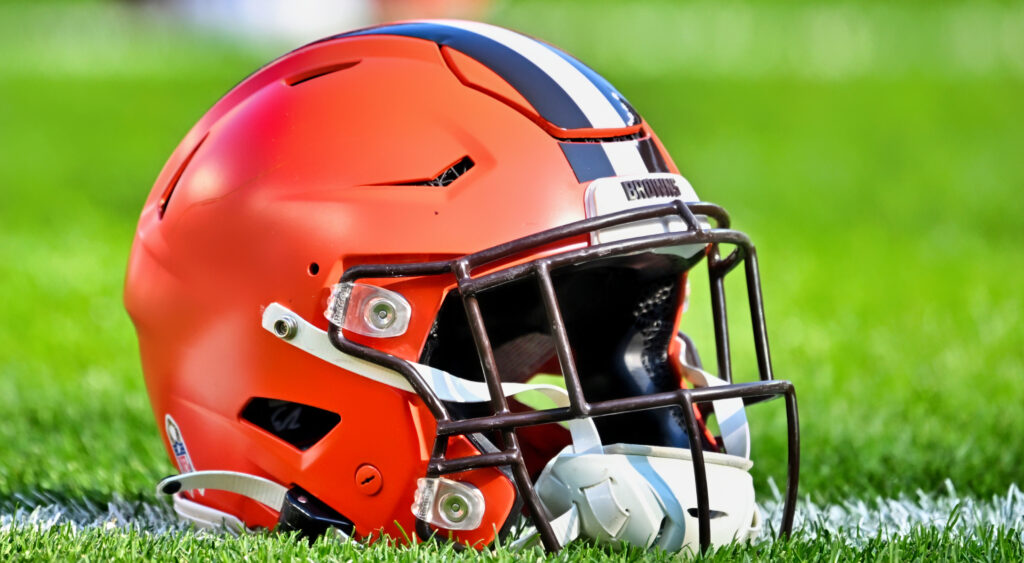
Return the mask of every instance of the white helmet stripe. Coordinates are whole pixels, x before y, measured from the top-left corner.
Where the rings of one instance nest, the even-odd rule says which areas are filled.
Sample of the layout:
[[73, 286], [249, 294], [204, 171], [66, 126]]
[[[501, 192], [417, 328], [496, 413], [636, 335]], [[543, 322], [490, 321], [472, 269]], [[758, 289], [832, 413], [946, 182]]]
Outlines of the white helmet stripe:
[[640, 152], [638, 141], [621, 141], [617, 142], [606, 142], [599, 145], [604, 151], [613, 169], [616, 176], [628, 176], [643, 175], [653, 171], [649, 170], [648, 166], [645, 162]]

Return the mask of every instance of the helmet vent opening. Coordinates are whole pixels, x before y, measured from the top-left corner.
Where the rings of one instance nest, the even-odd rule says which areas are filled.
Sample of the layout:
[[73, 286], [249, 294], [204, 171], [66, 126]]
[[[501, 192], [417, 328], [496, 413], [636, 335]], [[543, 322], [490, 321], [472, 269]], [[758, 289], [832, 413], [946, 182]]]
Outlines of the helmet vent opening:
[[340, 422], [340, 416], [336, 413], [308, 405], [281, 400], [257, 397], [250, 400], [242, 411], [241, 418], [295, 447], [301, 450], [307, 450], [318, 442]]
[[444, 187], [449, 185], [472, 168], [475, 164], [469, 156], [465, 156], [450, 166], [435, 177], [428, 180], [415, 181], [398, 183], [397, 185], [418, 186], [427, 186]]
[[580, 137], [576, 138], [570, 137], [561, 137], [553, 135], [556, 139], [562, 142], [575, 143], [594, 143], [617, 142], [639, 140], [644, 138], [646, 134], [642, 129], [633, 133], [621, 135], [598, 137]]
[[358, 64], [360, 60], [351, 61], [319, 67], [299, 73], [295, 75], [288, 77], [285, 81], [289, 86], [293, 86], [343, 70], [350, 68]]

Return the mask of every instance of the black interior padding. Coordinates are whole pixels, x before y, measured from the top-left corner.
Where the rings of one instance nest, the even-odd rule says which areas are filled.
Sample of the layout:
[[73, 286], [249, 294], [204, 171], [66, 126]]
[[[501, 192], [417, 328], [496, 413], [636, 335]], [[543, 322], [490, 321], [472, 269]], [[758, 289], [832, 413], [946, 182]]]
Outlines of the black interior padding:
[[539, 332], [531, 332], [504, 343], [494, 349], [496, 362], [501, 368], [501, 376], [503, 381], [518, 382], [524, 382], [537, 373], [556, 356], [554, 340], [550, 335]]
[[[650, 252], [563, 268], [551, 274], [586, 399], [591, 402], [678, 389], [679, 384], [667, 358], [668, 344], [676, 333], [675, 314], [680, 304], [682, 274], [689, 265], [677, 257]], [[555, 354], [536, 278], [527, 276], [479, 294], [480, 306], [502, 380], [524, 382]], [[482, 370], [459, 293], [453, 292], [446, 297], [419, 361], [467, 379], [483, 381]], [[604, 443], [627, 443], [684, 447], [689, 445], [679, 407], [596, 418], [596, 422]], [[448, 405], [458, 417], [486, 416], [490, 412], [487, 404]]]

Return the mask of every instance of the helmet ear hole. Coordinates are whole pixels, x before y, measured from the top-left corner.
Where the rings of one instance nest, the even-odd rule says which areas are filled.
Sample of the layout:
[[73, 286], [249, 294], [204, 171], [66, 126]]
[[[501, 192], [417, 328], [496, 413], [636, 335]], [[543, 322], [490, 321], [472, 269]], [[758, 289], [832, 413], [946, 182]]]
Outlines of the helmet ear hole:
[[311, 262], [308, 267], [307, 271], [310, 276], [314, 276], [318, 275], [320, 271], [320, 265], [316, 262]]
[[340, 421], [340, 414], [304, 404], [274, 399], [255, 397], [250, 400], [241, 412], [241, 419], [254, 425], [283, 441], [303, 451], [307, 450], [328, 434]]

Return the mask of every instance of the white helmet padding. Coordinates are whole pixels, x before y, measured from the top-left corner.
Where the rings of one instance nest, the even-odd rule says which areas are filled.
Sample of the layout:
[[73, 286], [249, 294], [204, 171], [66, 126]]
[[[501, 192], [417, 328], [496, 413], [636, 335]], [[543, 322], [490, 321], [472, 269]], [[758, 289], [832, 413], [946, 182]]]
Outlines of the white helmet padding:
[[[626, 542], [647, 548], [656, 547], [672, 552], [685, 548], [695, 548], [698, 543], [697, 501], [691, 454], [688, 449], [624, 444], [615, 444], [603, 447], [604, 453], [575, 453], [568, 448], [549, 462], [537, 482], [536, 489], [547, 508], [562, 522], [563, 544], [577, 535], [616, 546]], [[757, 536], [761, 528], [761, 518], [755, 503], [753, 483], [749, 472], [752, 462], [741, 457], [704, 451], [711, 515], [711, 544], [720, 545], [736, 540], [745, 541]]]

